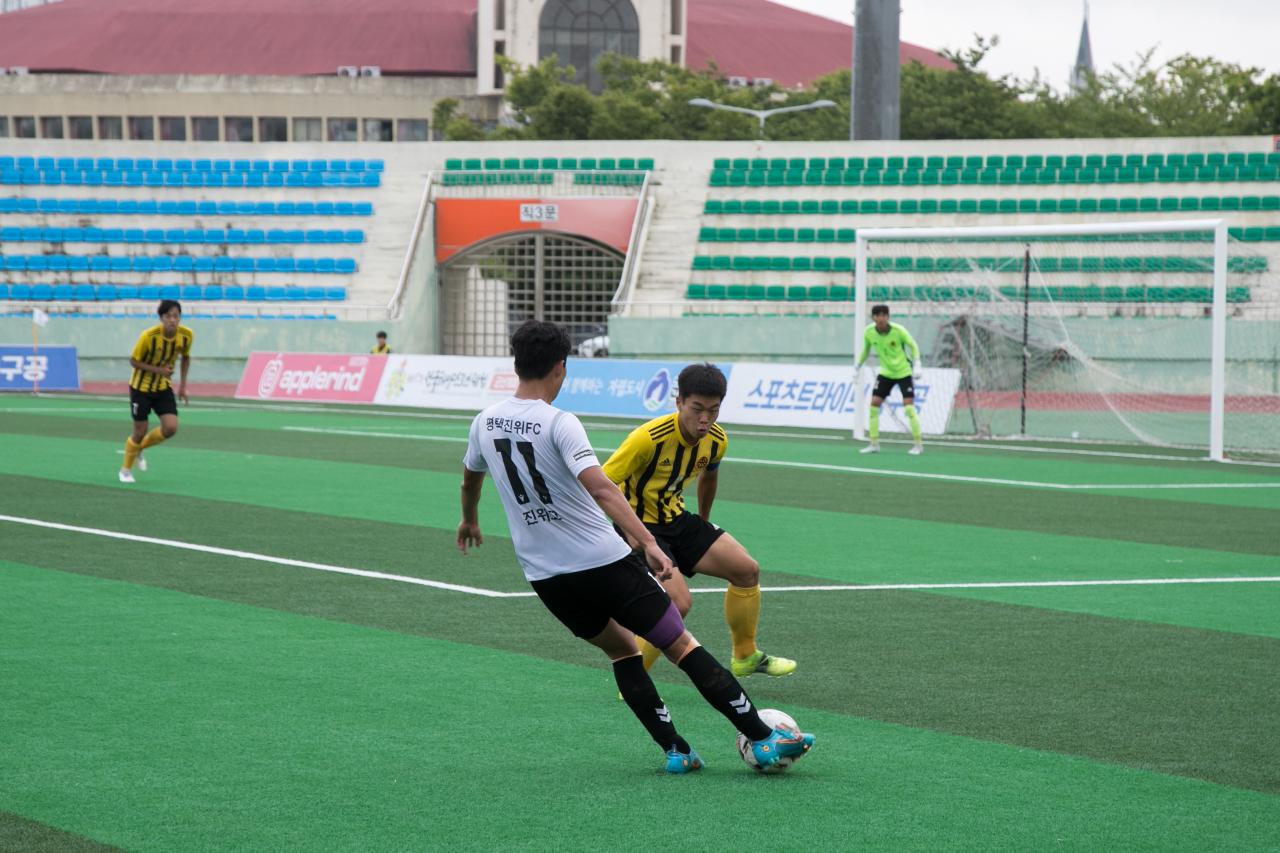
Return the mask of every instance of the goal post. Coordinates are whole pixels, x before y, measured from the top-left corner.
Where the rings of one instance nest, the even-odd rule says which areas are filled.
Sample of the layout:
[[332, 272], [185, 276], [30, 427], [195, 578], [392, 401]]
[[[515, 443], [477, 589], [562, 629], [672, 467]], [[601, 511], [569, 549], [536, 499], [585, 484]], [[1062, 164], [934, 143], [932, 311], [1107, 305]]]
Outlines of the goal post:
[[[927, 316], [935, 337], [968, 335], [977, 346], [954, 346], [947, 366], [931, 362], [930, 343], [917, 335], [927, 367], [959, 367], [963, 386], [952, 413], [970, 406], [974, 432], [1050, 439], [1136, 442], [1207, 449], [1210, 459], [1223, 460], [1229, 443], [1224, 425], [1228, 412], [1228, 312], [1253, 311], [1253, 306], [1228, 303], [1229, 289], [1237, 303], [1249, 299], [1229, 276], [1257, 286], [1268, 265], [1265, 255], [1249, 258], [1249, 245], [1231, 243], [1225, 218], [1032, 226], [863, 228], [856, 231], [854, 274], [854, 356], [862, 351], [870, 303], [887, 302], [895, 316]], [[1009, 428], [1010, 419], [993, 416], [981, 427], [976, 409], [1009, 401], [1016, 379], [1006, 363], [1021, 357], [1023, 405], [1026, 405], [1028, 362], [1045, 390], [1031, 389], [1034, 401], [1062, 409], [1062, 432], [1027, 430], [1024, 411], [1020, 430]], [[1127, 368], [1107, 338], [1160, 349], [1158, 367]], [[1270, 319], [1257, 330], [1267, 338], [1254, 347], [1259, 365], [1280, 348], [1277, 324]], [[861, 375], [856, 383], [854, 438], [864, 439], [868, 383]], [[1264, 415], [1280, 400], [1266, 389], [1245, 391], [1232, 406], [1253, 405]], [[1261, 439], [1262, 452], [1279, 452], [1280, 440]], [[1028, 319], [1037, 332], [1025, 346]], [[997, 342], [1007, 369], [997, 369]], [[1057, 284], [1082, 280], [1094, 282], [1081, 286]], [[1148, 288], [1149, 280], [1174, 284]], [[1038, 413], [1041, 427], [1052, 422]], [[1152, 329], [1161, 320], [1171, 328]], [[1085, 410], [1100, 411], [1091, 421]]]

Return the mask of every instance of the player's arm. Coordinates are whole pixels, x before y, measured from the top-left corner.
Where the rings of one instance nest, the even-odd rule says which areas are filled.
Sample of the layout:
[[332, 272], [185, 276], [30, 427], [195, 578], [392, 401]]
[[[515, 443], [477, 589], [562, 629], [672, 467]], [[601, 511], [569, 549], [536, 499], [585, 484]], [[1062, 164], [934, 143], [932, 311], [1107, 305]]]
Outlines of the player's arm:
[[173, 371], [171, 367], [152, 365], [134, 358], [130, 358], [130, 366], [143, 372], [157, 374], [163, 376], [171, 376]]
[[715, 498], [718, 485], [718, 468], [714, 469], [709, 468], [699, 475], [697, 488], [698, 514], [703, 520], [709, 521], [711, 508]]
[[478, 519], [478, 507], [485, 475], [484, 471], [474, 471], [464, 466], [461, 490], [461, 505], [462, 517], [457, 530], [457, 546], [462, 553], [466, 554], [469, 546], [480, 546], [483, 541]]
[[180, 370], [180, 378], [177, 390], [177, 397], [185, 404], [189, 403], [189, 399], [187, 393], [187, 381], [190, 364], [190, 357], [186, 354], [181, 355]]
[[578, 479], [607, 516], [624, 532], [630, 543], [642, 549], [651, 569], [659, 580], [667, 580], [672, 575], [672, 563], [658, 545], [653, 535], [644, 525], [624, 497], [616, 484], [605, 473], [599, 465], [586, 468], [578, 474]]
[[864, 339], [861, 353], [856, 363], [856, 368], [860, 370], [868, 359], [871, 347], [871, 342], [869, 336], [864, 333]]
[[909, 359], [911, 363], [913, 376], [918, 378], [923, 365], [919, 346], [910, 333], [903, 327], [901, 333], [903, 337], [903, 347], [904, 353], [910, 349]]
[[457, 547], [464, 555], [470, 545], [480, 546], [483, 542], [478, 517], [478, 507], [487, 464], [480, 449], [479, 434], [480, 415], [476, 417], [470, 428], [467, 448], [463, 460], [463, 477], [460, 494], [462, 513], [456, 536]]

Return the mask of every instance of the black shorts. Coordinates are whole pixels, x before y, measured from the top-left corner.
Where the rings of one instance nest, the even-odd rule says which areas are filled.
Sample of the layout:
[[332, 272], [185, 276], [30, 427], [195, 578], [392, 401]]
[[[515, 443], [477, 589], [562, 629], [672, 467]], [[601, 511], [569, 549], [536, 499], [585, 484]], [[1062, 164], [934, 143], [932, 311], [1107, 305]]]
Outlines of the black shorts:
[[603, 631], [611, 618], [637, 635], [647, 635], [659, 624], [672, 608], [672, 603], [665, 590], [650, 573], [643, 557], [634, 552], [619, 560], [604, 566], [530, 582], [532, 587], [549, 611], [576, 636], [587, 640]]
[[705, 520], [695, 513], [685, 512], [669, 523], [661, 525], [645, 524], [655, 537], [660, 547], [673, 561], [681, 573], [688, 577], [695, 576], [695, 567], [712, 545], [725, 531]]
[[150, 413], [154, 412], [158, 416], [179, 414], [175, 395], [171, 387], [159, 392], [149, 393], [140, 391], [130, 387], [130, 405], [132, 418], [136, 421], [147, 421]]
[[888, 399], [895, 384], [900, 388], [903, 398], [914, 398], [914, 390], [913, 379], [911, 375], [898, 379], [893, 379], [879, 374], [872, 396]]

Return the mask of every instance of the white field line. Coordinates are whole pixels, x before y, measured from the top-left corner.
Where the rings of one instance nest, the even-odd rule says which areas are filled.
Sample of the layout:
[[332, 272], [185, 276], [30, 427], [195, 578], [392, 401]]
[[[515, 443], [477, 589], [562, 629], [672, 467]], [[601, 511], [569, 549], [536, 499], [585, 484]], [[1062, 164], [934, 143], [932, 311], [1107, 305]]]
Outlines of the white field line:
[[[429, 420], [472, 421], [474, 414], [455, 414], [435, 412], [421, 412], [412, 410], [396, 411], [340, 406], [320, 406], [295, 403], [267, 403], [219, 401], [215, 403], [207, 403], [197, 399], [192, 404], [206, 411], [227, 411], [244, 409], [294, 412], [304, 412]], [[773, 437], [809, 440], [846, 441], [847, 437], [840, 435], [807, 435], [795, 433], [734, 428], [734, 434], [755, 437]], [[583, 421], [585, 427], [597, 429], [630, 432], [638, 423]], [[27, 407], [0, 410], [18, 413], [30, 411], [75, 411], [75, 409], [56, 407], [41, 409]], [[107, 395], [87, 395], [75, 394], [77, 399], [119, 400], [124, 398]], [[81, 410], [106, 412], [119, 410], [113, 407]], [[44, 395], [56, 398], [56, 394]], [[70, 400], [70, 394], [62, 397]]]
[[[527, 598], [536, 595], [531, 591], [504, 592], [413, 577], [278, 557], [237, 550], [51, 522], [29, 518], [0, 515], [0, 521], [62, 531], [143, 543], [272, 564], [402, 583], [491, 598]], [[1112, 579], [1041, 581], [819, 585], [762, 587], [762, 591], [772, 592], [901, 591], [919, 591], [965, 589], [1034, 588], [1258, 583], [1280, 582], [1280, 576], [1236, 577]], [[695, 593], [724, 593], [719, 587], [698, 587], [690, 590]]]
[[249, 552], [106, 530], [69, 525], [28, 518], [0, 515], [0, 521], [50, 529], [155, 545], [280, 565], [410, 584], [494, 598], [502, 598], [527, 595], [525, 593], [509, 593], [412, 577], [284, 558]]
[[[1204, 483], [1130, 484], [1073, 484], [977, 477], [921, 472], [902, 471], [828, 464], [730, 457], [729, 461], [734, 463], [865, 474], [997, 485], [1004, 485], [1061, 490], [1112, 490], [1280, 488], [1280, 481], [1273, 483]], [[464, 443], [468, 440], [462, 437], [408, 435], [384, 432], [307, 427], [284, 426], [285, 431], [355, 436]], [[610, 452], [615, 448], [595, 447], [598, 452]]]

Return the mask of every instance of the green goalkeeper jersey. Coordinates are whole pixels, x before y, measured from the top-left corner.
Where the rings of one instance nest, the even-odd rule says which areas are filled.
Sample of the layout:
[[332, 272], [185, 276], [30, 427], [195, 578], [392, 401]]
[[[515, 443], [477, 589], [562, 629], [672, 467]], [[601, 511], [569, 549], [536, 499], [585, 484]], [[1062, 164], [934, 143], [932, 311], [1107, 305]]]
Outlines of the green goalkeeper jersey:
[[[891, 323], [887, 332], [881, 335], [874, 323], [868, 326], [864, 334], [864, 345], [858, 361], [859, 365], [865, 363], [873, 346], [879, 358], [879, 375], [893, 379], [902, 379], [912, 374], [912, 364], [919, 361], [919, 348], [909, 332], [899, 324]], [[906, 353], [910, 349], [910, 356]]]

